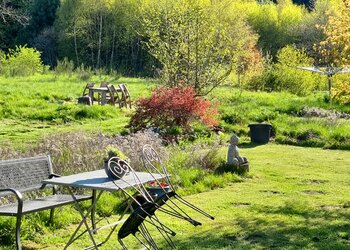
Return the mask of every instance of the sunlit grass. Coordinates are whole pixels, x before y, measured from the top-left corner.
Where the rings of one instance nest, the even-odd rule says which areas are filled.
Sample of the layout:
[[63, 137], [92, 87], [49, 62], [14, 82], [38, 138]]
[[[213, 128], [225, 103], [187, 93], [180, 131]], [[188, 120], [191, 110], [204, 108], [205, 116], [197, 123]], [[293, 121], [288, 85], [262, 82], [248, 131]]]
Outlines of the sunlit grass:
[[[187, 210], [191, 215], [202, 222], [202, 226], [194, 227], [187, 223], [164, 215], [160, 217], [163, 222], [177, 232], [174, 240], [179, 249], [319, 249], [348, 249], [350, 245], [350, 227], [348, 222], [350, 217], [349, 201], [348, 196], [350, 155], [349, 151], [327, 150], [268, 144], [263, 146], [245, 148], [241, 149], [241, 154], [247, 156], [250, 161], [253, 177], [226, 187], [185, 197], [189, 200], [215, 216], [216, 220], [212, 221], [194, 212]], [[34, 235], [32, 239], [24, 241], [24, 245], [35, 249], [62, 249], [76, 225], [71, 217], [67, 219], [72, 222], [58, 229], [43, 227], [43, 233]], [[102, 249], [120, 249], [115, 234]], [[84, 236], [70, 249], [77, 249], [90, 244], [88, 236]], [[166, 246], [159, 233], [152, 231], [158, 244], [166, 249]], [[126, 242], [130, 249], [139, 249], [135, 244], [136, 240], [130, 237]], [[66, 214], [64, 210], [56, 218], [60, 224]], [[107, 234], [108, 230], [99, 232], [98, 238], [102, 239]], [[115, 214], [109, 220], [114, 220], [119, 217]]]

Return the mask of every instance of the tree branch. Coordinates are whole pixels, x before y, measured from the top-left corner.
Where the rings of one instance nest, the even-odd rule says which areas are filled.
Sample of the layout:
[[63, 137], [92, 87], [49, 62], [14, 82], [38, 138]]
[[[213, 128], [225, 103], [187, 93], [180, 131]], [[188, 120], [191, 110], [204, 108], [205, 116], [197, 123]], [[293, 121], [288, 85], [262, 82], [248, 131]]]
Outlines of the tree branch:
[[6, 23], [10, 20], [13, 20], [19, 23], [24, 26], [28, 24], [29, 20], [29, 17], [25, 15], [20, 13], [15, 9], [8, 5], [6, 0], [4, 0], [0, 2], [0, 20], [2, 20], [2, 22]]

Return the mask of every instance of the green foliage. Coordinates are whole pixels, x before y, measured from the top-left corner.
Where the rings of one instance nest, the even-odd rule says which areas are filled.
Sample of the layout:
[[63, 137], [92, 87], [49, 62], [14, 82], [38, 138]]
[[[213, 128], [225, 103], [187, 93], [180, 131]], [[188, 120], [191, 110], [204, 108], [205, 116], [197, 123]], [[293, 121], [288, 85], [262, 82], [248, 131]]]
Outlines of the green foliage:
[[170, 87], [179, 86], [192, 86], [198, 95], [205, 95], [217, 86], [224, 82], [232, 71], [236, 69], [240, 57], [250, 52], [255, 45], [256, 37], [241, 17], [236, 12], [230, 11], [230, 3], [226, 1], [212, 3], [198, 0], [194, 1], [178, 0], [176, 1], [151, 1], [146, 3], [144, 7], [142, 19], [142, 30], [147, 48], [150, 54], [160, 62], [161, 66], [161, 75], [165, 83]]
[[261, 75], [256, 75], [246, 87], [249, 89], [257, 90], [278, 91], [287, 91], [294, 94], [301, 95], [305, 95], [309, 94], [313, 91], [322, 89], [325, 86], [321, 83], [325, 83], [326, 79], [322, 76], [313, 74], [310, 72], [303, 71], [296, 68], [299, 66], [308, 66], [313, 65], [313, 59], [309, 57], [304, 49], [298, 49], [294, 46], [290, 46], [288, 45], [278, 51], [276, 58], [277, 58], [277, 62], [275, 63], [268, 57], [265, 58], [264, 63], [264, 69]]
[[[30, 142], [36, 141], [43, 136], [48, 134], [66, 131], [82, 131], [108, 134], [113, 135], [126, 131], [125, 126], [129, 123], [131, 111], [126, 109], [119, 109], [108, 105], [104, 106], [96, 105], [92, 106], [76, 105], [76, 98], [81, 95], [86, 82], [79, 83], [73, 73], [73, 77], [69, 78], [63, 75], [40, 75], [23, 78], [0, 78], [0, 101], [0, 118], [1, 144], [3, 149], [10, 148], [4, 141], [9, 140], [16, 144], [26, 145]], [[220, 125], [225, 131], [224, 138], [234, 132], [240, 137], [242, 142], [249, 142], [249, 130], [248, 126], [250, 123], [265, 122], [272, 123], [275, 139], [278, 143], [285, 143], [299, 145], [308, 145], [337, 148], [348, 148], [348, 139], [340, 139], [350, 137], [349, 121], [341, 119], [334, 123], [331, 117], [320, 117], [313, 119], [301, 116], [301, 111], [306, 107], [317, 107], [326, 110], [331, 109], [323, 92], [317, 92], [303, 97], [284, 92], [257, 92], [241, 91], [227, 86], [221, 86], [208, 96], [214, 103], [220, 101], [219, 111]], [[149, 96], [154, 86], [150, 80], [122, 78], [117, 81], [126, 83], [134, 100], [142, 96]], [[213, 139], [212, 131], [201, 125], [195, 123], [189, 131], [183, 136], [178, 137], [180, 145], [194, 141], [209, 141]], [[335, 101], [331, 107], [338, 112], [350, 113], [350, 106]], [[177, 135], [184, 131], [173, 125], [168, 132]], [[308, 131], [314, 133], [318, 137], [302, 135]], [[101, 81], [94, 75], [91, 80], [95, 82]], [[129, 156], [132, 149], [124, 152]], [[335, 78], [342, 76], [345, 80], [347, 75], [340, 75]], [[335, 79], [336, 86], [340, 80]], [[142, 141], [147, 142], [146, 136]], [[136, 142], [133, 147], [138, 147]], [[340, 133], [344, 137], [339, 137]], [[129, 140], [126, 144], [130, 144]]]
[[279, 91], [288, 91], [294, 94], [300, 95], [304, 95], [308, 94], [312, 91], [317, 89], [319, 82], [319, 77], [314, 75], [310, 72], [306, 72], [295, 68], [295, 67], [300, 66], [308, 66], [313, 65], [313, 60], [307, 56], [306, 52], [302, 49], [300, 50], [295, 48], [291, 46], [287, 46], [278, 51], [277, 56], [278, 63], [274, 65], [274, 82], [268, 82], [264, 85], [272, 90]]
[[112, 157], [119, 157], [121, 159], [127, 160], [127, 156], [125, 156], [125, 154], [118, 148], [114, 146], [110, 145], [109, 145], [105, 148], [106, 154], [107, 157], [105, 159], [107, 160], [111, 158]]
[[340, 66], [346, 65], [350, 63], [350, 55], [349, 57], [350, 49], [349, 45], [350, 41], [349, 28], [348, 24], [350, 21], [350, 3], [348, 0], [344, 0], [336, 12], [329, 14], [329, 21], [325, 24], [323, 26], [319, 25], [325, 34], [326, 36], [324, 40], [319, 42], [319, 44], [315, 44], [315, 48], [319, 53], [321, 57], [320, 58], [319, 63], [326, 66]]
[[253, 3], [251, 2], [244, 5], [248, 8], [247, 12], [249, 25], [250, 23], [255, 31], [256, 30], [259, 35], [258, 43], [265, 53], [269, 52], [274, 56], [280, 48], [293, 43], [296, 41], [296, 33], [291, 31], [301, 25], [303, 20], [303, 16], [307, 15], [305, 9], [299, 6], [293, 5], [291, 1], [283, 1], [276, 5], [272, 3], [264, 4]]
[[44, 68], [40, 56], [40, 52], [33, 48], [29, 48], [25, 46], [16, 46], [15, 49], [10, 49], [8, 53], [0, 58], [1, 64], [1, 72], [3, 75], [12, 77], [15, 76], [28, 76], [33, 75], [37, 73], [42, 73]]
[[58, 74], [66, 74], [70, 76], [71, 76], [74, 70], [74, 62], [66, 57], [64, 57], [63, 60], [58, 60], [55, 69], [55, 73]]
[[349, 76], [342, 75], [338, 75], [334, 77], [333, 76], [334, 83], [334, 87], [332, 93], [332, 98], [336, 101], [342, 104], [346, 105], [350, 103], [350, 83], [348, 77]]
[[138, 8], [138, 1], [135, 0], [129, 1], [118, 0], [114, 1], [76, 0], [61, 1], [61, 5], [57, 12], [57, 18], [55, 24], [56, 29], [58, 32], [58, 44], [59, 58], [67, 57], [77, 65], [83, 64], [90, 67], [95, 70], [102, 68], [117, 70], [126, 74], [138, 74], [142, 71], [146, 76], [150, 66], [149, 64], [153, 62], [141, 46], [141, 42], [137, 34], [139, 29], [137, 20], [139, 19]]

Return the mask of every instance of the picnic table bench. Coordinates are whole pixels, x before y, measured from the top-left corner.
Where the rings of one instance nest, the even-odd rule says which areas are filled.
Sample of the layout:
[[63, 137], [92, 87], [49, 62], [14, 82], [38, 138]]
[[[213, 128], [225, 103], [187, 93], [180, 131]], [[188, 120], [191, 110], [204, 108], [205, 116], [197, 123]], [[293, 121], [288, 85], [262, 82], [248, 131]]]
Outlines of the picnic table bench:
[[[20, 233], [22, 217], [24, 215], [48, 209], [51, 209], [50, 214], [50, 222], [52, 222], [54, 213], [54, 208], [74, 203], [74, 199], [71, 195], [61, 194], [57, 194], [57, 190], [55, 186], [42, 184], [41, 181], [59, 176], [53, 173], [50, 156], [45, 156], [38, 156], [34, 157], [17, 159], [0, 161], [0, 198], [7, 197], [11, 197], [15, 199], [5, 199], [8, 201], [4, 204], [0, 204], [0, 216], [16, 216], [16, 245], [18, 250], [22, 249], [21, 244]], [[78, 202], [91, 199], [93, 203], [95, 198], [95, 194], [94, 191], [92, 195], [75, 195], [75, 198]], [[25, 199], [24, 193], [40, 191], [40, 197], [29, 199]], [[94, 228], [94, 213], [91, 213], [93, 226]], [[47, 188], [52, 188], [52, 193]], [[49, 195], [44, 195], [49, 193]]]

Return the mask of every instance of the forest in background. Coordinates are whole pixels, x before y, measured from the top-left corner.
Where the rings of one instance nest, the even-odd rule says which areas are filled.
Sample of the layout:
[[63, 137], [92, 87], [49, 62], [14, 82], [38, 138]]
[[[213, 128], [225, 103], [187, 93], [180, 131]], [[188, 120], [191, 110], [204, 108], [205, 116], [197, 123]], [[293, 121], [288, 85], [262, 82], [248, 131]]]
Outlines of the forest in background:
[[[279, 1], [199, 0], [194, 1], [184, 0], [173, 1], [109, 0], [1, 0], [0, 45], [3, 60], [0, 64], [0, 70], [3, 75], [12, 75], [6, 71], [6, 59], [16, 53], [16, 46], [23, 45], [40, 51], [42, 63], [56, 70], [78, 69], [89, 74], [106, 73], [134, 76], [162, 78], [163, 82], [170, 86], [187, 85], [193, 86], [198, 94], [205, 95], [221, 83], [230, 83], [243, 88], [254, 90], [277, 91], [285, 90], [300, 95], [304, 95], [314, 91], [326, 90], [326, 79], [308, 72], [302, 72], [292, 67], [317, 65], [328, 66], [346, 65], [349, 60], [347, 21], [349, 16], [349, 7], [347, 1], [335, 0], [301, 1]], [[346, 104], [349, 98], [344, 98], [348, 93], [349, 85], [344, 77], [336, 77], [335, 86], [341, 86], [339, 92], [336, 87], [334, 93]]]

